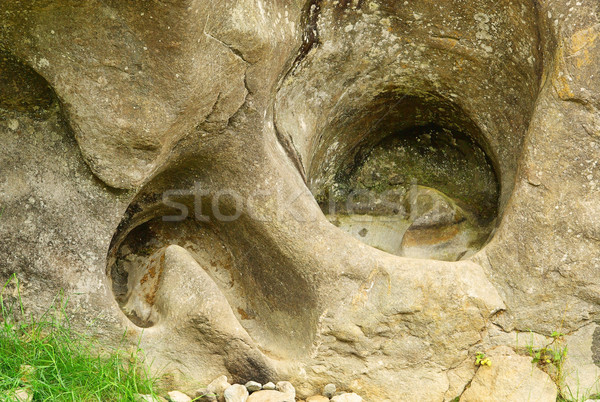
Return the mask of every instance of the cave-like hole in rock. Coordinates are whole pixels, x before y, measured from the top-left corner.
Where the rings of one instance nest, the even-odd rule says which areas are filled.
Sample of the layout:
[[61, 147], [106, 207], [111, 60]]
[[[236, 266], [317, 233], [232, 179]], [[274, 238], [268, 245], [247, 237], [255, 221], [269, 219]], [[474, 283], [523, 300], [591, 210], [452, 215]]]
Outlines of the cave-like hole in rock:
[[[113, 237], [107, 256], [107, 272], [115, 299], [124, 314], [132, 323], [142, 328], [163, 328], [179, 322], [178, 314], [183, 314], [188, 325], [202, 336], [236, 337], [237, 328], [243, 328], [251, 340], [273, 359], [301, 353], [312, 343], [315, 324], [310, 296], [305, 296], [306, 282], [292, 270], [280, 270], [279, 254], [266, 235], [253, 230], [255, 220], [242, 218], [229, 222], [221, 221], [212, 213], [213, 195], [197, 197], [192, 193], [198, 188], [198, 174], [187, 164], [185, 169], [167, 171], [143, 188], [131, 203]], [[218, 209], [223, 215], [232, 216], [231, 205], [223, 202], [228, 197], [220, 197]], [[173, 182], [177, 182], [185, 190], [177, 191], [166, 205], [164, 195], [169, 193]], [[184, 220], [181, 209], [174, 205], [185, 206], [189, 213]], [[223, 333], [222, 323], [234, 333]], [[304, 305], [292, 302], [304, 296]], [[289, 331], [289, 324], [294, 325], [294, 331]], [[182, 299], [185, 306], [186, 311], [181, 310]]]
[[14, 56], [7, 52], [0, 50], [0, 108], [17, 112], [38, 113], [50, 108], [55, 99], [54, 93], [48, 82], [30, 67], [22, 63]]
[[[367, 244], [386, 252], [404, 257], [456, 261], [470, 257], [484, 246], [495, 228], [498, 211], [500, 187], [494, 163], [485, 150], [482, 136], [475, 124], [454, 105], [436, 100], [431, 103], [424, 102], [420, 99], [407, 97], [386, 107], [381, 100], [371, 112], [358, 119], [366, 128], [356, 131], [362, 125], [352, 121], [352, 116], [343, 118], [337, 128], [346, 135], [329, 135], [325, 131], [323, 145], [318, 148], [312, 165], [311, 184], [317, 201], [330, 222]], [[332, 148], [341, 156], [331, 158]]]
[[160, 318], [160, 312], [154, 307], [165, 267], [164, 257], [167, 246], [176, 245], [184, 248], [202, 267], [222, 289], [230, 289], [233, 285], [233, 278], [230, 273], [233, 261], [225, 245], [209, 226], [190, 218], [180, 222], [164, 222], [161, 216], [140, 224], [126, 234], [114, 248], [109, 270], [115, 298], [125, 315], [137, 326], [147, 328], [153, 326]]

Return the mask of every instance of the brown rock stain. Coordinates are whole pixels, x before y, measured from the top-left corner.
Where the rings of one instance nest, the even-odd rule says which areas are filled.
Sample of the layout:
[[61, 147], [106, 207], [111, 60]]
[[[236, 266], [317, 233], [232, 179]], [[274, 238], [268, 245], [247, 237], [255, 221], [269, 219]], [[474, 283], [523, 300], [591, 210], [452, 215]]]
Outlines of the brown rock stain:
[[439, 227], [433, 228], [415, 229], [407, 231], [402, 242], [404, 247], [412, 247], [426, 245], [431, 245], [443, 243], [449, 241], [459, 233], [459, 225], [453, 225], [447, 227], [437, 228]]

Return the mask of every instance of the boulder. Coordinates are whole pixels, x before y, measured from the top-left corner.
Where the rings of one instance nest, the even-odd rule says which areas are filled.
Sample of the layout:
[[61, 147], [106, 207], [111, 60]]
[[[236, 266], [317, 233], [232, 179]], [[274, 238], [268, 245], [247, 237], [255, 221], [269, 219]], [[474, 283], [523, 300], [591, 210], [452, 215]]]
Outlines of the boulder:
[[238, 384], [234, 384], [227, 388], [224, 392], [224, 397], [226, 402], [246, 402], [249, 396], [249, 392], [245, 386]]
[[502, 346], [485, 353], [490, 362], [491, 366], [483, 365], [479, 367], [470, 385], [459, 399], [466, 402], [486, 400], [487, 401], [515, 401], [534, 400], [542, 402], [555, 402], [557, 397], [557, 387], [548, 374], [537, 368], [530, 357], [518, 355], [509, 347]]
[[289, 394], [278, 391], [268, 390], [263, 390], [252, 393], [249, 397], [247, 401], [250, 402], [295, 402], [295, 398]]

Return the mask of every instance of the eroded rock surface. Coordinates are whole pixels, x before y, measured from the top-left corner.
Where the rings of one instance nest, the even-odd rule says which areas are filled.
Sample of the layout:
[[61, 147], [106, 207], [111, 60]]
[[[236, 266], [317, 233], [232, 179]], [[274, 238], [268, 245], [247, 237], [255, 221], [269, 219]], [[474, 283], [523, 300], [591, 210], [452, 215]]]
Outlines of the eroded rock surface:
[[[528, 333], [548, 343], [554, 331], [563, 332], [590, 387], [600, 356], [596, 322], [600, 311], [600, 165], [600, 80], [600, 7], [596, 0], [445, 1], [315, 0], [152, 1], [148, 2], [40, 0], [0, 4], [0, 252], [0, 279], [18, 276], [26, 314], [42, 314], [61, 288], [70, 296], [69, 312], [76, 327], [93, 327], [102, 342], [138, 341], [158, 368], [169, 367], [174, 382], [191, 388], [224, 374], [237, 383], [291, 380], [302, 399], [330, 384], [371, 401], [448, 400], [474, 393], [487, 368], [474, 366], [476, 350], [514, 344], [518, 335]], [[375, 196], [358, 202], [352, 214], [343, 208], [344, 191], [359, 188]], [[529, 388], [552, 392], [541, 375]], [[18, 294], [12, 283], [5, 290], [13, 302]], [[386, 204], [381, 195], [391, 189], [397, 191]], [[527, 356], [509, 356], [524, 367]]]
[[549, 376], [533, 365], [529, 357], [519, 356], [510, 347], [499, 347], [486, 354], [491, 362], [491, 366], [481, 366], [478, 370], [469, 387], [461, 396], [460, 401], [519, 401], [529, 401], [552, 402], [556, 401], [557, 395], [556, 386]]

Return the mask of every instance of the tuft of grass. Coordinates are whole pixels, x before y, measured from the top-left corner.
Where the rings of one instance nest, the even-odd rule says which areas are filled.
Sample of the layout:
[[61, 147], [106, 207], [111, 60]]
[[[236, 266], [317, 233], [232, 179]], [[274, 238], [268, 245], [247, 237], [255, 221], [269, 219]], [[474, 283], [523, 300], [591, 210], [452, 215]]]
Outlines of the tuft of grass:
[[[3, 288], [0, 297], [1, 318], [0, 329], [0, 400], [6, 400], [11, 393], [21, 389], [27, 389], [33, 396], [33, 401], [134, 401], [137, 394], [149, 394], [156, 397], [156, 379], [152, 378], [142, 364], [139, 346], [132, 352], [116, 349], [107, 351], [89, 336], [75, 332], [66, 317], [62, 295], [56, 299], [43, 316], [37, 319], [25, 318], [17, 277], [13, 275]], [[16, 283], [16, 296], [5, 296], [5, 291], [11, 282]]]

